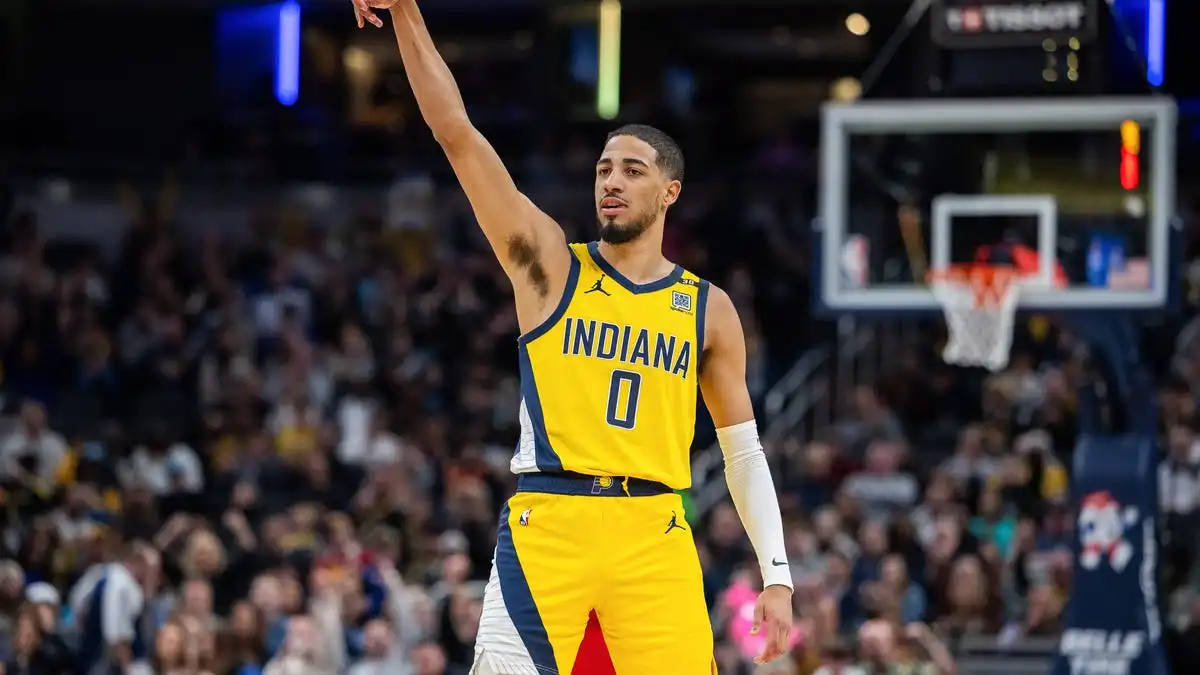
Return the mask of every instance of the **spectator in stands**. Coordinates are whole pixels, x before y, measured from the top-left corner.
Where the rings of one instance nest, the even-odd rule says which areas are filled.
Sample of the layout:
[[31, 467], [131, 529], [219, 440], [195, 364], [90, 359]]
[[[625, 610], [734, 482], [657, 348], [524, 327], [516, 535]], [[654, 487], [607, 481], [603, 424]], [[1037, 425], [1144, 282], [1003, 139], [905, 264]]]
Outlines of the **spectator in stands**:
[[[148, 561], [140, 586], [147, 612], [135, 625], [155, 647], [130, 675], [332, 675], [437, 675], [465, 673], [470, 664], [481, 590], [495, 542], [495, 517], [514, 480], [507, 471], [519, 395], [511, 348], [517, 332], [505, 281], [457, 219], [464, 211], [456, 196], [421, 178], [420, 200], [387, 228], [371, 216], [341, 226], [266, 215], [236, 236], [171, 230], [169, 210], [141, 210], [112, 269], [96, 254], [58, 265], [35, 231], [24, 231], [0, 263], [0, 341], [5, 401], [22, 420], [0, 443], [8, 511], [0, 576], [0, 634], [13, 644], [23, 604], [44, 618], [54, 605], [41, 583], [72, 589], [61, 636], [96, 641], [88, 610], [96, 586], [126, 562], [116, 551], [136, 538], [152, 539], [163, 565]], [[984, 378], [929, 363], [925, 337], [879, 383], [837, 382], [833, 394], [854, 386], [846, 412], [763, 441], [780, 470], [798, 617], [794, 654], [763, 672], [835, 675], [950, 673], [955, 669], [942, 638], [992, 635], [1007, 626], [1013, 640], [1060, 631], [1074, 536], [1065, 492], [1073, 434], [1073, 365], [1044, 365], [1018, 353], [1010, 372]], [[735, 297], [747, 322], [748, 376], [757, 395], [825, 327], [803, 311], [808, 282], [805, 209], [771, 195], [732, 198], [715, 187], [680, 216], [703, 243], [674, 245]], [[759, 579], [732, 505], [716, 500], [694, 529], [718, 637], [716, 654], [723, 673], [751, 673], [744, 613]], [[1189, 428], [1196, 402], [1187, 388], [1168, 393], [1171, 427]], [[1187, 480], [1181, 449], [1189, 443], [1178, 430], [1165, 471], [1176, 483]], [[744, 210], [756, 227], [727, 246], [706, 244], [721, 238]], [[1179, 491], [1164, 491], [1165, 513], [1192, 514]], [[19, 658], [2, 653], [10, 668], [35, 675], [26, 641]], [[925, 437], [933, 426], [945, 433], [946, 448]], [[56, 628], [43, 622], [42, 651]], [[861, 630], [858, 650], [845, 646]]]
[[47, 648], [48, 635], [40, 626], [35, 607], [29, 606], [22, 609], [17, 615], [12, 635], [12, 657], [4, 662], [4, 672], [22, 675], [59, 675], [68, 672], [69, 663], [55, 658], [55, 654]]
[[985, 488], [980, 493], [975, 516], [970, 519], [970, 533], [983, 544], [994, 547], [999, 557], [1005, 560], [1009, 558], [1013, 536], [1015, 535], [1016, 521], [1012, 513], [1006, 510], [999, 492], [994, 489]]
[[927, 612], [927, 599], [924, 589], [910, 579], [906, 560], [902, 555], [894, 553], [884, 557], [881, 565], [880, 576], [881, 591], [886, 594], [888, 605], [895, 607], [894, 619], [903, 626], [923, 621]]
[[167, 621], [157, 632], [154, 649], [154, 656], [150, 665], [149, 671], [155, 675], [182, 675], [193, 671], [196, 666], [195, 659], [189, 652], [189, 638], [187, 630], [181, 621], [177, 620]]
[[169, 427], [164, 424], [157, 424], [150, 432], [145, 444], [135, 447], [130, 457], [118, 469], [118, 474], [123, 484], [130, 486], [137, 484], [143, 485], [156, 497], [201, 493], [204, 488], [204, 476], [203, 467], [199, 457], [189, 445], [173, 437]]
[[898, 417], [880, 398], [877, 392], [871, 387], [861, 386], [854, 393], [854, 416], [842, 423], [841, 430], [844, 444], [860, 455], [872, 441], [886, 441], [894, 443], [901, 443], [905, 441], [904, 430]]
[[914, 476], [901, 468], [903, 450], [899, 444], [888, 441], [875, 441], [868, 447], [864, 469], [849, 476], [842, 485], [841, 490], [865, 518], [885, 521], [909, 509], [917, 502], [919, 495], [919, 485]]
[[983, 556], [967, 555], [958, 558], [948, 565], [944, 565], [935, 573], [939, 576], [935, 582], [944, 608], [937, 622], [938, 630], [947, 635], [994, 635], [1000, 630], [1002, 618], [998, 584], [995, 577], [998, 572], [989, 560], [985, 560]]
[[146, 629], [142, 619], [148, 589], [146, 585], [158, 563], [158, 553], [143, 543], [136, 542], [127, 546], [116, 561], [99, 568], [94, 574], [84, 576], [81, 583], [88, 584], [72, 594], [79, 603], [74, 611], [79, 638], [78, 658], [82, 671], [88, 673], [104, 673], [115, 667], [127, 673], [137, 663], [144, 661], [149, 656]]
[[1047, 583], [1035, 586], [1027, 593], [1026, 602], [1025, 618], [1021, 626], [1021, 634], [1027, 636], [1058, 636], [1063, 631], [1062, 614], [1066, 600], [1061, 591], [1052, 584]]
[[1197, 508], [1200, 504], [1200, 470], [1197, 466], [1194, 435], [1190, 429], [1181, 425], [1171, 426], [1168, 434], [1166, 455], [1159, 465], [1159, 496], [1160, 510], [1165, 523], [1162, 562], [1167, 575], [1169, 587], [1176, 587], [1182, 584], [1196, 556], [1197, 548], [1194, 540], [1200, 531]]
[[943, 644], [925, 624], [910, 624], [901, 628], [886, 620], [879, 619], [866, 622], [858, 631], [860, 667], [867, 675], [886, 675], [897, 672], [913, 673], [919, 675], [952, 675], [957, 672], [953, 659]]
[[298, 614], [290, 617], [284, 641], [278, 653], [265, 666], [263, 675], [335, 675], [344, 666], [345, 652], [342, 632], [339, 628], [342, 605], [337, 596], [339, 590], [335, 581], [323, 581], [316, 584], [311, 614]]
[[21, 406], [19, 427], [0, 444], [0, 459], [6, 476], [30, 487], [36, 492], [47, 494], [55, 483], [61, 464], [69, 452], [63, 436], [48, 428], [47, 412], [40, 402], [28, 399]]
[[1200, 664], [1200, 598], [1192, 598], [1190, 602], [1180, 627], [1168, 631], [1168, 647], [1171, 653], [1170, 657], [1174, 672], [1181, 673], [1199, 672]]
[[985, 483], [997, 470], [997, 460], [987, 451], [984, 426], [977, 424], [973, 424], [961, 429], [954, 455], [943, 464], [941, 470], [947, 475], [955, 479], [958, 485], [964, 487], [973, 483], [978, 484]]
[[798, 452], [799, 444], [793, 442], [787, 451], [788, 457], [789, 475], [782, 481], [781, 490], [790, 494], [780, 495], [787, 506], [799, 507], [810, 513], [832, 502], [838, 485], [837, 477], [834, 473], [837, 451], [830, 442], [812, 441], [804, 449], [801, 457]]
[[866, 671], [861, 666], [854, 664], [852, 650], [839, 641], [832, 640], [822, 648], [820, 656], [820, 665], [813, 675], [866, 675]]

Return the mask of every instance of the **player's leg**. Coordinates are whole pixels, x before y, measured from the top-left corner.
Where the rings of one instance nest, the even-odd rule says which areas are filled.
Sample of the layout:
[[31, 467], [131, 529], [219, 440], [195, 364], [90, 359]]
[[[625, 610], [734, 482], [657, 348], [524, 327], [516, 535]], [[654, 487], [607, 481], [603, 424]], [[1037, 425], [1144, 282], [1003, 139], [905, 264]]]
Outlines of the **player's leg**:
[[588, 522], [597, 518], [595, 509], [588, 509], [588, 498], [532, 493], [519, 493], [510, 499], [501, 516], [493, 567], [485, 595], [472, 673], [479, 675], [525, 675], [570, 674], [595, 596], [593, 557], [588, 555], [586, 538], [596, 527]]
[[613, 498], [614, 507], [605, 514], [606, 538], [613, 544], [606, 550], [605, 591], [596, 610], [616, 673], [671, 673], [675, 675], [712, 675], [715, 671], [711, 625], [704, 598], [701, 568], [690, 528], [684, 519], [683, 505], [678, 495], [670, 494], [652, 497]]

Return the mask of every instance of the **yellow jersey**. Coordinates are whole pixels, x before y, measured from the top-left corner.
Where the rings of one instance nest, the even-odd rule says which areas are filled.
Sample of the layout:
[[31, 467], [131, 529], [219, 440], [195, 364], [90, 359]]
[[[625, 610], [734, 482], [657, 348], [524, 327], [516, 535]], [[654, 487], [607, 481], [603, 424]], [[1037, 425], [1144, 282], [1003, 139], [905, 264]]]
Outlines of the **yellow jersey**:
[[521, 383], [521, 437], [510, 468], [516, 473], [568, 471], [597, 476], [631, 477], [660, 482], [674, 489], [686, 489], [691, 483], [690, 448], [694, 433], [708, 283], [678, 266], [666, 277], [643, 285], [632, 282], [603, 259], [596, 243], [571, 244], [571, 266], [563, 296], [550, 318], [518, 339]]

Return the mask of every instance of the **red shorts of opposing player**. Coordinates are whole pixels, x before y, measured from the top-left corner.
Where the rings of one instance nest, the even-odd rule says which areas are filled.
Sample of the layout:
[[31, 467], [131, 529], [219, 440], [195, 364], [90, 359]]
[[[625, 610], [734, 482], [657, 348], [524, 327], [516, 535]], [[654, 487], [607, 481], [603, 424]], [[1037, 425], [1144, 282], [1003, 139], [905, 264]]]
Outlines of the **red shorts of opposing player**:
[[572, 675], [616, 675], [615, 670], [610, 658], [596, 614], [592, 611], [572, 671]]

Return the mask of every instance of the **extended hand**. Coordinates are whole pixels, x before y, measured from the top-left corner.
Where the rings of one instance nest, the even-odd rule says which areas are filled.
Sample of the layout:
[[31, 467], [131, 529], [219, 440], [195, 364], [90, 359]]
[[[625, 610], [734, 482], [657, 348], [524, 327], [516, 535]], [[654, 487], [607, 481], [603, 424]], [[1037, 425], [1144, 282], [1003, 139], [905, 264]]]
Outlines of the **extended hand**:
[[751, 631], [752, 635], [763, 634], [767, 640], [762, 652], [753, 660], [757, 664], [764, 664], [779, 658], [787, 651], [792, 627], [792, 591], [788, 587], [780, 585], [767, 586], [759, 595], [754, 609], [754, 623]]
[[405, 0], [351, 0], [354, 8], [357, 24], [360, 29], [364, 26], [364, 20], [377, 27], [382, 27], [382, 22], [373, 11], [373, 8], [378, 9], [389, 9]]

